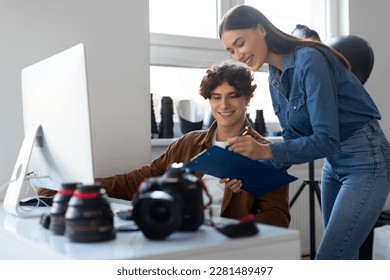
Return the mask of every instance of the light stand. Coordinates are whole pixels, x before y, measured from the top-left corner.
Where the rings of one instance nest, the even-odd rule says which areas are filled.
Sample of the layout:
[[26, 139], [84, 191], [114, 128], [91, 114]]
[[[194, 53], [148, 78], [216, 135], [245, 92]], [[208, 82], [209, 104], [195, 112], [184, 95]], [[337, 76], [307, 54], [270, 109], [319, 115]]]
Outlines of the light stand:
[[290, 202], [290, 208], [291, 208], [307, 184], [309, 187], [309, 199], [310, 221], [310, 254], [311, 260], [315, 258], [316, 251], [315, 228], [315, 194], [316, 194], [320, 207], [321, 205], [319, 181], [315, 180], [314, 171], [314, 161], [309, 161], [309, 180], [304, 180], [296, 193]]

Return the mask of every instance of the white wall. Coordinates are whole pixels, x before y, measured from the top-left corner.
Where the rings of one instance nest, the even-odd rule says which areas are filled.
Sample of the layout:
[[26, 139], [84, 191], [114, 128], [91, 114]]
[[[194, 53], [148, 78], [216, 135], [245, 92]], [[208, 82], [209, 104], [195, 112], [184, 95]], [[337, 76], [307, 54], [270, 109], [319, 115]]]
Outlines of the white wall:
[[140, 0], [33, 0], [0, 0], [0, 186], [10, 179], [24, 135], [22, 109], [20, 71], [25, 67], [79, 43], [84, 43], [86, 48], [94, 159], [95, 176], [106, 176], [132, 169], [150, 160], [150, 137], [149, 52], [149, 38], [148, 1]]
[[378, 0], [368, 1], [362, 0], [349, 1], [350, 33], [365, 38], [372, 46], [374, 53], [374, 66], [371, 74], [365, 85], [381, 111], [382, 117], [381, 125], [389, 138], [390, 136], [390, 111], [388, 107], [390, 103], [390, 92], [388, 83], [389, 79], [387, 75], [390, 73], [390, 42], [387, 38], [389, 34], [389, 18], [390, 2]]

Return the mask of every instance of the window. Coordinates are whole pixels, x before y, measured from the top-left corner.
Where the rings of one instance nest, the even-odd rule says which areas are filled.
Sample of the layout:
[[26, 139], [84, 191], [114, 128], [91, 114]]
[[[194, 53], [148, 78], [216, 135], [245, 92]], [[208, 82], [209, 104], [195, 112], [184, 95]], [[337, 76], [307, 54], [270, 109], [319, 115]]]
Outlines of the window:
[[[277, 27], [290, 34], [297, 24], [304, 24], [317, 31], [322, 39], [328, 39], [327, 11], [332, 10], [328, 6], [333, 0], [248, 0], [150, 0], [151, 82], [151, 89], [157, 123], [160, 118], [160, 101], [163, 96], [170, 96], [175, 104], [181, 99], [191, 99], [195, 101], [207, 111], [209, 107], [207, 102], [198, 93], [199, 85], [207, 67], [231, 57], [223, 48], [218, 36], [218, 26], [221, 16], [231, 7], [237, 4], [247, 4], [255, 7], [262, 11]], [[278, 121], [274, 113], [268, 87], [268, 74], [266, 70], [261, 70], [255, 73], [255, 80], [258, 87], [248, 109], [251, 119], [255, 119], [256, 110], [262, 109], [268, 130], [270, 134], [279, 129]], [[175, 107], [174, 121], [178, 121]]]
[[325, 38], [326, 28], [326, 1], [322, 0], [297, 0], [293, 1], [283, 0], [274, 0], [270, 1], [264, 0], [245, 0], [245, 4], [252, 6], [258, 9], [276, 26], [283, 31], [290, 34], [297, 24], [301, 24], [306, 25], [310, 28], [317, 31], [321, 38]]
[[217, 0], [198, 0], [194, 1], [182, 0], [149, 0], [150, 32], [178, 35], [212, 38], [217, 38]]

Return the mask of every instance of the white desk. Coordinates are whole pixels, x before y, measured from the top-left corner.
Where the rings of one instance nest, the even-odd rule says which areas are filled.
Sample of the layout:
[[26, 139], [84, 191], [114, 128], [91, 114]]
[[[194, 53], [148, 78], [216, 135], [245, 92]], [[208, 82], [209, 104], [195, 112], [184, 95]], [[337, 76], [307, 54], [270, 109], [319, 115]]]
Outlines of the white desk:
[[[258, 225], [260, 231], [258, 235], [253, 237], [234, 239], [229, 239], [212, 228], [203, 224], [197, 232], [174, 232], [164, 241], [152, 241], [145, 238], [142, 232], [118, 232], [116, 238], [110, 241], [91, 243], [72, 243], [64, 236], [55, 236], [51, 231], [44, 228], [39, 224], [39, 218], [21, 218], [6, 214], [0, 202], [0, 259], [76, 259], [80, 260], [85, 259], [193, 259], [201, 260], [206, 259], [264, 259], [271, 260], [280, 259], [285, 260], [301, 258], [299, 231], [264, 225]], [[117, 203], [111, 203], [114, 211], [128, 207]], [[122, 223], [128, 223], [115, 217], [115, 225]]]

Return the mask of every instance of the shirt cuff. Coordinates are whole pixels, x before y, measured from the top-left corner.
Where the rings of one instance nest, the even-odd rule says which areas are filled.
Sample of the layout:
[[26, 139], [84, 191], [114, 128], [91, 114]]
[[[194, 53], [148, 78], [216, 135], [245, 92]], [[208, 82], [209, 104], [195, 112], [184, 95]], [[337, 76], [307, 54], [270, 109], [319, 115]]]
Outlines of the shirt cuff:
[[286, 149], [285, 144], [284, 142], [274, 142], [276, 143], [272, 143], [269, 145], [273, 156], [273, 161], [276, 168], [281, 169], [288, 169], [291, 165], [290, 161], [289, 161]]

